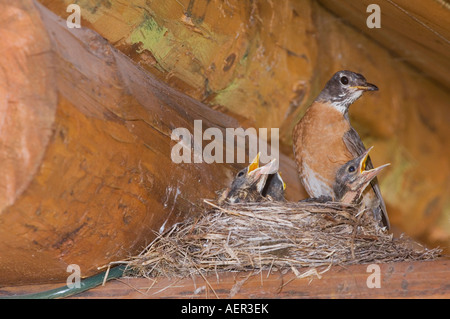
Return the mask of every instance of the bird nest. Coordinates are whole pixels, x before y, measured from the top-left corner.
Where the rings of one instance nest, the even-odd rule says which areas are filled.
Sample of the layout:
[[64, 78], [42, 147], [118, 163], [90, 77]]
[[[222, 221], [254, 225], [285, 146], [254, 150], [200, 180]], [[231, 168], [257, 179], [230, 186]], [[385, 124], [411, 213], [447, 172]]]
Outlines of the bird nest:
[[154, 277], [162, 276], [171, 277], [185, 277], [190, 275], [224, 271], [242, 271], [267, 270], [271, 272], [290, 268], [299, 276], [301, 267], [307, 270], [303, 273], [319, 275], [329, 269], [331, 265], [347, 265], [365, 263], [379, 263], [405, 261], [430, 260], [439, 257], [441, 249], [426, 249], [405, 236], [395, 237], [379, 226], [361, 206], [345, 205], [333, 202], [320, 203], [316, 202], [266, 202], [238, 204], [219, 206], [214, 202], [205, 200], [207, 208], [201, 216], [174, 225], [166, 232], [160, 235], [137, 256], [112, 264], [126, 264], [126, 274], [135, 276]]

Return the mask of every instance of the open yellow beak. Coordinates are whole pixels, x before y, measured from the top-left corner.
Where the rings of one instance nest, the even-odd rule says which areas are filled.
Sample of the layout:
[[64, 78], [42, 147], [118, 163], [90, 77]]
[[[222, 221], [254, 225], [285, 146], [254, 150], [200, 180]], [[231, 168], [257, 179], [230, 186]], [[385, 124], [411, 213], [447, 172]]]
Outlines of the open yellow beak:
[[373, 146], [366, 150], [366, 151], [363, 158], [360, 162], [360, 173], [361, 173], [366, 170], [366, 165], [370, 150], [374, 147]]
[[382, 165], [382, 166], [368, 170], [366, 170], [367, 158], [368, 160], [369, 153], [373, 147], [373, 146], [368, 149], [365, 152], [362, 156], [363, 156], [362, 160], [360, 162], [360, 168], [359, 166], [361, 177], [362, 175], [364, 179], [368, 181], [371, 181], [381, 170], [390, 165], [390, 163]]
[[258, 152], [258, 153], [251, 163], [248, 167], [248, 169], [247, 174], [248, 174], [258, 168], [259, 168], [259, 164], [260, 152]]

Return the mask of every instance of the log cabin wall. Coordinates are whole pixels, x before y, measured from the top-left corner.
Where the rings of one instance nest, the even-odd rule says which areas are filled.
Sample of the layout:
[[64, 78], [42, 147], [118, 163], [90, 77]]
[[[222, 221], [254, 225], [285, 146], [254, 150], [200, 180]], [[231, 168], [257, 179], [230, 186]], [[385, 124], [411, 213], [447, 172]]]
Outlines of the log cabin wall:
[[[164, 223], [169, 224], [198, 209], [197, 198], [213, 196], [213, 191], [227, 184], [237, 167], [198, 165], [193, 169], [170, 164], [168, 139], [174, 127], [192, 127], [192, 121], [200, 116], [208, 120], [207, 126], [280, 128], [281, 148], [286, 157], [279, 170], [293, 172], [291, 130], [331, 75], [337, 70], [348, 69], [361, 73], [381, 89], [357, 101], [350, 109], [351, 120], [367, 146], [374, 145], [372, 160], [376, 166], [389, 162], [393, 164], [378, 177], [393, 227], [431, 245], [450, 246], [450, 128], [449, 29], [435, 21], [449, 21], [449, 9], [438, 0], [427, 4], [429, 15], [423, 16], [423, 4], [417, 3], [411, 8], [406, 1], [381, 2], [382, 29], [368, 29], [365, 25], [367, 0], [345, 6], [336, 1], [193, 1], [181, 0], [149, 1], [76, 1], [81, 8], [81, 31], [64, 29], [67, 7], [72, 1], [22, 1], [10, 5], [2, 1], [1, 19], [4, 43], [2, 69], [7, 75], [2, 77], [3, 118], [10, 118], [3, 127], [2, 142], [2, 173], [5, 178], [0, 195], [0, 257], [1, 283], [39, 282], [65, 279], [67, 264], [79, 263], [88, 275], [95, 273], [97, 266], [136, 253]], [[297, 200], [306, 196], [296, 178], [288, 174], [288, 199]], [[183, 192], [177, 202], [177, 183], [185, 184], [193, 180], [204, 181], [195, 190]], [[26, 111], [20, 113], [10, 97], [16, 97]], [[63, 19], [58, 22], [46, 12], [46, 8]], [[126, 56], [140, 66], [135, 69]], [[141, 67], [152, 76], [144, 76]], [[22, 30], [20, 37], [12, 30]], [[174, 110], [166, 115], [165, 108]], [[121, 225], [118, 231], [112, 224]]]

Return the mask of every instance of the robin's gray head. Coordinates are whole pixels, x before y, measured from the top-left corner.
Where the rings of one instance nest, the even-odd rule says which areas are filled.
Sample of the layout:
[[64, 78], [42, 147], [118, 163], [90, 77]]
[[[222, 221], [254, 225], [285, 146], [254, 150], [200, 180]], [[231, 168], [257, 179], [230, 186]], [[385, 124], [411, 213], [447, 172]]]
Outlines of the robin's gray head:
[[360, 74], [345, 70], [335, 73], [333, 76], [327, 83], [319, 95], [316, 100], [319, 101], [331, 103], [336, 109], [345, 115], [348, 111], [349, 106], [361, 96], [364, 91], [377, 91], [378, 87], [373, 84], [367, 82], [364, 76]]
[[348, 204], [357, 202], [365, 189], [369, 184], [377, 175], [380, 171], [390, 164], [386, 164], [376, 168], [368, 170], [366, 170], [366, 164], [369, 152], [374, 147], [371, 147], [360, 156], [354, 159], [349, 161], [338, 169], [333, 187], [335, 195], [335, 200]]

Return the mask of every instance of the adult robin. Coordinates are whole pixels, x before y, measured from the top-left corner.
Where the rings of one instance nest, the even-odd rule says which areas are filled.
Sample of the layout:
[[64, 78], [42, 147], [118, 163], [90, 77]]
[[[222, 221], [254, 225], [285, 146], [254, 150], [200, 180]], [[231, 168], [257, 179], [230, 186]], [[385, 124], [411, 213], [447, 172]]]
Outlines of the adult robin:
[[276, 168], [276, 159], [261, 167], [259, 167], [259, 156], [256, 157], [249, 166], [239, 171], [233, 180], [229, 189], [228, 189], [219, 197], [219, 204], [222, 204], [226, 202], [231, 203], [256, 202], [264, 200], [262, 193], [268, 177]]
[[385, 164], [376, 168], [366, 170], [369, 151], [374, 147], [371, 147], [360, 156], [354, 159], [349, 161], [338, 169], [333, 186], [334, 196], [333, 200], [347, 204], [353, 204], [358, 202], [363, 192], [370, 183], [378, 174], [381, 170], [390, 165], [391, 164]]
[[[367, 82], [363, 75], [344, 70], [334, 74], [314, 101], [308, 108], [305, 114], [293, 129], [294, 154], [300, 179], [310, 197], [333, 196], [333, 186], [338, 169], [347, 162], [362, 155], [366, 149], [358, 134], [350, 124], [348, 113], [350, 105], [360, 97], [365, 91], [378, 91], [377, 86]], [[363, 194], [362, 200], [367, 207], [371, 209], [376, 220], [380, 222], [382, 226], [389, 228], [389, 221], [385, 205], [379, 187], [376, 176], [370, 183], [371, 187], [367, 187]], [[373, 166], [369, 156], [365, 162], [368, 169], [372, 170]]]

